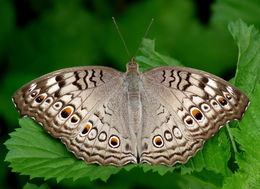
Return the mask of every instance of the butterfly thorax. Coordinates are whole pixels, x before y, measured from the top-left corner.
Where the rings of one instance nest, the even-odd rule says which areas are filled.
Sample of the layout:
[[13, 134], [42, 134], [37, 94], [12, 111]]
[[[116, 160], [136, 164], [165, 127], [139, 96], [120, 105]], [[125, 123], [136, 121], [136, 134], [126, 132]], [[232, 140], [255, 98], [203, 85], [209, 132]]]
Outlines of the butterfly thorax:
[[131, 61], [127, 64], [126, 81], [125, 79], [127, 89], [128, 99], [128, 103], [129, 127], [134, 129], [134, 132], [137, 136], [137, 133], [141, 124], [141, 114], [142, 110], [141, 105], [140, 84], [141, 80], [140, 79], [139, 65], [135, 62], [134, 58], [131, 58]]
[[129, 92], [133, 95], [137, 94], [138, 92], [139, 94], [139, 86], [140, 78], [139, 67], [138, 63], [135, 62], [134, 58], [131, 58], [131, 60], [127, 65], [126, 80], [128, 88], [128, 92]]

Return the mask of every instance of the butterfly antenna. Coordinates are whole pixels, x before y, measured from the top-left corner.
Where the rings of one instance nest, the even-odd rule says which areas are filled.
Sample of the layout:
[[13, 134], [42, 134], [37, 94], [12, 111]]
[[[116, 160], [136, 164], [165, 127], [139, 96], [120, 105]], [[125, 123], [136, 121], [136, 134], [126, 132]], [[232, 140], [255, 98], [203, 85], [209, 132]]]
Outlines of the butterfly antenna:
[[143, 38], [142, 38], [141, 42], [140, 42], [134, 57], [136, 57], [138, 52], [139, 52], [141, 45], [143, 41], [146, 37], [147, 36], [152, 24], [153, 24], [154, 20], [154, 18], [152, 18], [150, 23], [146, 30], [146, 31]]
[[131, 57], [131, 56], [128, 49], [124, 39], [120, 31], [118, 26], [114, 17], [112, 17], [112, 19], [117, 30], [122, 41], [127, 53], [129, 57], [130, 59]]

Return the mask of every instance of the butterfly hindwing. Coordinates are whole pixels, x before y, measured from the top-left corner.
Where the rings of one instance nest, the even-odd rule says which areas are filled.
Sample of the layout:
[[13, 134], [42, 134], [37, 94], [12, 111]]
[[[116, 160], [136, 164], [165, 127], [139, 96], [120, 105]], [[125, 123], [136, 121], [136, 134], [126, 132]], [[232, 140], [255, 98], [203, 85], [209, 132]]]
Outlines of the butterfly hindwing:
[[115, 92], [116, 93], [106, 100], [102, 102], [102, 106], [100, 106], [82, 123], [88, 123], [79, 127], [81, 128], [76, 137], [70, 138], [62, 138], [62, 141], [66, 144], [68, 149], [76, 154], [77, 157], [81, 157], [83, 159], [88, 163], [97, 163], [102, 165], [106, 165], [110, 164], [120, 166], [124, 165], [131, 162], [136, 163], [137, 152], [135, 147], [137, 142], [134, 134], [130, 129], [128, 125], [127, 102], [127, 91], [121, 88]]
[[163, 105], [158, 96], [156, 96], [150, 89], [146, 89], [142, 94], [142, 98], [143, 110], [142, 114], [143, 118], [143, 125], [140, 131], [138, 137], [139, 141], [140, 162], [142, 163], [146, 162], [150, 164], [163, 164], [169, 166], [171, 166], [178, 162], [184, 163], [197, 151], [202, 148], [204, 141], [200, 140], [189, 138], [182, 133], [186, 133], [185, 132], [182, 124], [177, 121], [174, 116], [165, 105]]

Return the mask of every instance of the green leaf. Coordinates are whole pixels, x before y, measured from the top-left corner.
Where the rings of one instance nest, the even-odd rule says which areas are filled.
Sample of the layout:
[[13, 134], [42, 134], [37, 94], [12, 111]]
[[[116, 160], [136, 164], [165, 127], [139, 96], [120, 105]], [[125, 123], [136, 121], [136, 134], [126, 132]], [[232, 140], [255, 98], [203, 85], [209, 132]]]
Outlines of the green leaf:
[[251, 100], [251, 104], [248, 109], [243, 119], [239, 124], [240, 128], [232, 128], [232, 134], [234, 135], [235, 139], [239, 144], [240, 149], [244, 152], [236, 153], [236, 161], [239, 167], [238, 172], [232, 176], [232, 178], [227, 179], [225, 187], [230, 188], [230, 182], [235, 185], [237, 181], [238, 183], [239, 178], [243, 177], [243, 184], [238, 188], [260, 188], [260, 152], [259, 148], [260, 144], [260, 105], [259, 101], [260, 97], [260, 85], [257, 85], [253, 93], [249, 97]]
[[200, 172], [204, 169], [218, 173], [224, 176], [227, 176], [231, 174], [231, 172], [228, 167], [227, 165], [231, 155], [230, 150], [230, 143], [225, 130], [221, 129], [219, 133], [208, 141], [205, 144], [202, 150], [198, 152], [197, 153], [195, 157], [191, 158], [187, 164], [182, 165], [182, 174], [185, 174], [190, 173], [194, 171]]
[[53, 138], [46, 132], [36, 123], [30, 118], [22, 118], [20, 121], [21, 128], [16, 129], [16, 131], [10, 134], [11, 138], [5, 142], [5, 144], [9, 151], [6, 157], [5, 161], [10, 162], [10, 166], [14, 172], [19, 172], [24, 175], [30, 175], [30, 178], [41, 177], [46, 178], [44, 179], [56, 178], [58, 182], [66, 178], [71, 178], [74, 180], [76, 180], [83, 177], [87, 177], [91, 180], [100, 178], [100, 179], [105, 181], [113, 174], [117, 173], [121, 168], [113, 166], [98, 166], [94, 164], [88, 165], [83, 161], [75, 158], [73, 154], [66, 150], [66, 148], [60, 141]]
[[172, 58], [161, 54], [155, 51], [155, 41], [150, 39], [143, 39], [141, 48], [140, 49], [140, 50], [143, 55], [144, 56], [138, 56], [136, 59], [137, 62], [140, 63], [140, 71], [143, 71], [149, 68], [160, 66], [182, 66], [182, 64], [178, 61]]
[[238, 124], [240, 128], [231, 128], [231, 132], [239, 146], [240, 152], [235, 154], [235, 157], [238, 168], [237, 172], [224, 181], [224, 188], [260, 188], [260, 153], [259, 149], [260, 143], [260, 115], [259, 111], [260, 107], [259, 103], [260, 95], [260, 79], [259, 81], [260, 68], [259, 64], [260, 58], [260, 36], [257, 30], [252, 26], [247, 26], [243, 21], [240, 20], [233, 22], [229, 25], [229, 29], [233, 36], [238, 46], [239, 52], [237, 72], [234, 81], [236, 86], [237, 86], [249, 95], [251, 103], [242, 121]]
[[260, 59], [260, 36], [258, 30], [257, 31], [253, 25], [249, 26], [241, 20], [236, 21], [229, 24], [229, 29], [234, 39], [237, 44], [239, 53], [238, 57], [237, 70], [235, 78], [234, 84], [244, 92], [248, 94], [252, 93], [255, 87], [260, 81], [260, 63], [259, 65]]
[[226, 179], [225, 180], [223, 187], [223, 189], [238, 189], [236, 188], [242, 189], [246, 189], [250, 188], [251, 189], [251, 187], [248, 187], [248, 176], [247, 172], [246, 174], [236, 172], [236, 173], [231, 176], [233, 177], [229, 177]]
[[50, 188], [47, 184], [43, 184], [39, 186], [35, 185], [37, 184], [26, 183], [23, 188], [24, 189], [49, 189]]
[[142, 165], [138, 165], [143, 168], [144, 172], [152, 171], [154, 173], [156, 172], [162, 176], [166, 174], [168, 172], [172, 172], [176, 169], [179, 169], [180, 165], [177, 165], [172, 167], [168, 167], [164, 165], [154, 165], [152, 166], [148, 164], [140, 164]]

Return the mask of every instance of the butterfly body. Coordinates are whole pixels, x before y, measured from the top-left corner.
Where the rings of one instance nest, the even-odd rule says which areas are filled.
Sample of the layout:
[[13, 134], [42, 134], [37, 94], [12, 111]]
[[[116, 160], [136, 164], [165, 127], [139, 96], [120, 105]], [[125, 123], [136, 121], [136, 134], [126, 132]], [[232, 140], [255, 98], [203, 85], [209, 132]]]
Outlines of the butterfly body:
[[97, 66], [78, 67], [65, 69], [50, 73], [30, 82], [17, 91], [13, 97], [14, 103], [22, 116], [32, 117], [44, 127], [53, 137], [58, 138], [78, 157], [89, 163], [97, 163], [101, 165], [113, 165], [120, 166], [130, 163], [163, 164], [171, 166], [178, 162], [185, 163], [191, 157], [195, 155], [197, 151], [203, 147], [204, 142], [217, 133], [221, 126], [234, 119], [241, 119], [249, 103], [249, 99], [240, 90], [218, 77], [205, 72], [189, 68], [170, 66], [157, 67], [143, 72], [139, 72], [138, 64], [132, 59], [127, 65], [127, 72], [123, 73], [112, 68]]
[[133, 128], [135, 135], [136, 136], [142, 124], [142, 111], [141, 92], [141, 86], [142, 86], [138, 64], [134, 62], [134, 58], [130, 60], [132, 61], [127, 64], [127, 69], [125, 83], [127, 88], [128, 104], [129, 128]]

